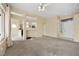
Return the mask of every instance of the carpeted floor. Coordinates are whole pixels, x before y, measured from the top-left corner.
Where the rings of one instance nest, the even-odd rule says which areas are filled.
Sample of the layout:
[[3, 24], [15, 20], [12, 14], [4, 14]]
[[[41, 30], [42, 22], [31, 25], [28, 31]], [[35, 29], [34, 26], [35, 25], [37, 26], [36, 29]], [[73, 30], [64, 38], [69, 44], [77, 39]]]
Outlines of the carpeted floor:
[[31, 39], [33, 40], [28, 40], [20, 41], [22, 40], [16, 41], [14, 41], [14, 45], [6, 50], [5, 56], [79, 56], [79, 43], [66, 40], [60, 39], [49, 37], [43, 36], [45, 37], [33, 38]]

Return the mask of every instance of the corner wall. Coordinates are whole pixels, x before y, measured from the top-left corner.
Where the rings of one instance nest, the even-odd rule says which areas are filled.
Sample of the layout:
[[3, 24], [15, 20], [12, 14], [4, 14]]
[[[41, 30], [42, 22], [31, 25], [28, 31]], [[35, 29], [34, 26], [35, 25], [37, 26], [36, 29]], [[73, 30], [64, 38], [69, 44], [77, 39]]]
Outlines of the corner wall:
[[61, 23], [59, 22], [63, 19], [69, 18], [73, 18], [74, 23], [74, 27], [73, 32], [74, 30], [74, 36], [73, 40], [77, 42], [79, 42], [79, 14], [74, 14], [76, 15], [67, 16], [63, 16], [59, 17], [55, 16], [51, 18], [45, 20], [43, 31], [43, 35], [54, 37], [59, 38], [64, 38], [62, 33], [60, 31], [60, 27], [61, 29], [60, 25]]
[[75, 41], [79, 42], [79, 14], [77, 14], [73, 16], [74, 20], [74, 41]]

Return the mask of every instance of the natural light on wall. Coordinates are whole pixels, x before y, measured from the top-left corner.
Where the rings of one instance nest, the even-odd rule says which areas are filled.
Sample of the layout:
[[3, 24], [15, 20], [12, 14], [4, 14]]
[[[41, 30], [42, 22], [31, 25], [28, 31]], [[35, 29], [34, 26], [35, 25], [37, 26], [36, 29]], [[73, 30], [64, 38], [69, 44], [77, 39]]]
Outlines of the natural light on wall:
[[16, 24], [12, 24], [12, 28], [16, 28], [17, 27]]
[[26, 22], [26, 27], [29, 28], [29, 22]]

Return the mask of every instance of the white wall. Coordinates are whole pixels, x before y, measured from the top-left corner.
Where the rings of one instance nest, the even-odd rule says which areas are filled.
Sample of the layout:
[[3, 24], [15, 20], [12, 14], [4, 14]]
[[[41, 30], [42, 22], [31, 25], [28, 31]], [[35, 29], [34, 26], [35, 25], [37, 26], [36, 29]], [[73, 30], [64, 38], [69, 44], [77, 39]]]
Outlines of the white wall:
[[44, 34], [45, 35], [53, 37], [57, 37], [58, 33], [58, 25], [59, 27], [58, 22], [59, 20], [57, 16], [50, 18], [46, 20], [46, 22], [44, 26], [45, 26], [45, 27], [44, 31], [45, 29]]
[[74, 22], [74, 41], [75, 41], [79, 42], [79, 14], [77, 14], [73, 16]]

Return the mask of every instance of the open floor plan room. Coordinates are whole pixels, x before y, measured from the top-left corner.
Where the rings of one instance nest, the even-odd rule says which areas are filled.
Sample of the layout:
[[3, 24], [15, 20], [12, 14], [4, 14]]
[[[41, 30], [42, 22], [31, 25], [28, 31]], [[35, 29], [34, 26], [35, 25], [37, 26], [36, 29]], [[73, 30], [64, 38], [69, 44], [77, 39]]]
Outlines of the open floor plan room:
[[78, 52], [79, 48], [79, 3], [0, 3], [0, 56], [79, 56], [79, 50]]

